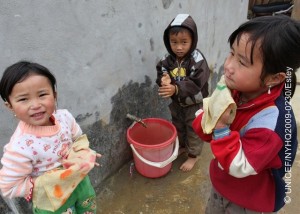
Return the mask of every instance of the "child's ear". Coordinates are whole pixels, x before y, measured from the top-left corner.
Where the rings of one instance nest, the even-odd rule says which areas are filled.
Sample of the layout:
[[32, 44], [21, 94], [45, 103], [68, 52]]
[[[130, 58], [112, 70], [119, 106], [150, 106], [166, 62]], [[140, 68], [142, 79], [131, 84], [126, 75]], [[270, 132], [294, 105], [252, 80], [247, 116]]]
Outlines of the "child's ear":
[[12, 111], [13, 111], [13, 109], [10, 103], [6, 101], [4, 103], [7, 108]]
[[284, 72], [279, 72], [279, 73], [272, 75], [271, 75], [266, 79], [265, 84], [267, 86], [274, 86], [279, 84], [285, 81], [286, 75]]

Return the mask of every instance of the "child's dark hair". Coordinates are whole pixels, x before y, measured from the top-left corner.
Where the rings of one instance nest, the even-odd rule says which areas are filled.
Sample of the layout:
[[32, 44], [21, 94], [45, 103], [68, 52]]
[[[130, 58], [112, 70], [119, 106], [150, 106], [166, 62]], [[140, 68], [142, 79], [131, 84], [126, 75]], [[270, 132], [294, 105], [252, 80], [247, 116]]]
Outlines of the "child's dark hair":
[[56, 79], [52, 73], [45, 67], [39, 64], [31, 62], [25, 61], [20, 61], [6, 68], [1, 79], [0, 84], [0, 91], [1, 97], [5, 102], [9, 102], [9, 95], [10, 95], [15, 84], [22, 82], [25, 79], [31, 74], [36, 74], [47, 77], [49, 80], [51, 84], [54, 93], [56, 90]]
[[175, 26], [170, 28], [168, 34], [169, 32], [169, 36], [172, 35], [176, 35], [180, 32], [186, 31], [189, 32], [189, 33], [193, 39], [193, 34], [190, 29], [187, 28], [182, 26]]
[[292, 89], [292, 95], [294, 94], [296, 83], [296, 74], [295, 76], [296, 69], [300, 67], [300, 22], [296, 21], [285, 15], [280, 15], [276, 16], [264, 16], [255, 18], [243, 24], [231, 34], [228, 40], [231, 46], [232, 46], [236, 38], [238, 44], [242, 34], [249, 34], [249, 38], [248, 42], [252, 42], [251, 51], [251, 63], [253, 63], [253, 54], [254, 46], [258, 45], [263, 59], [262, 60], [263, 67], [261, 77], [262, 81], [267, 74], [275, 74], [281, 72], [287, 72], [287, 70], [291, 71]]

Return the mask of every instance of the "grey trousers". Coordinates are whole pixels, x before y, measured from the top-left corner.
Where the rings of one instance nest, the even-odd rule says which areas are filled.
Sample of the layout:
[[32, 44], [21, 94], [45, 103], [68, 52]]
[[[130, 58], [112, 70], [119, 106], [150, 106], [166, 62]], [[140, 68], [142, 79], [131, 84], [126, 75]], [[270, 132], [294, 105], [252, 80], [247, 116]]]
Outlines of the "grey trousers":
[[239, 206], [229, 201], [218, 193], [214, 188], [212, 188], [210, 197], [209, 199], [206, 207], [205, 214], [275, 214], [278, 212], [258, 212], [247, 209]]

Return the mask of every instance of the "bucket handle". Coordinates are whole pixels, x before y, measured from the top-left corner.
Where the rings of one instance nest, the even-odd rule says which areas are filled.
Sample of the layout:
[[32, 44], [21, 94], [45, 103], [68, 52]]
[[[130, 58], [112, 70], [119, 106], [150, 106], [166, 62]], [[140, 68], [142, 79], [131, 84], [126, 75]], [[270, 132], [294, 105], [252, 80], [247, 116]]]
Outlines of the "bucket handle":
[[131, 143], [130, 146], [132, 149], [135, 155], [143, 162], [148, 165], [153, 166], [158, 168], [162, 168], [166, 166], [177, 158], [178, 154], [179, 142], [178, 138], [176, 138], [176, 142], [174, 151], [172, 155], [166, 160], [161, 162], [153, 162], [146, 159], [139, 154], [134, 147], [133, 143], [132, 145]]

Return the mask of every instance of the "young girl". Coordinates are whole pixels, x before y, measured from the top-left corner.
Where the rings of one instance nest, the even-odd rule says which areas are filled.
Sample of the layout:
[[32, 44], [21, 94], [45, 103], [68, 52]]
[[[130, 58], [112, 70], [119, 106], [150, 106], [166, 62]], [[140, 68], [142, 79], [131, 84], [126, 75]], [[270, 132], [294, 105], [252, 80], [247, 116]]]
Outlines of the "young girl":
[[243, 24], [230, 35], [229, 40], [231, 51], [224, 64], [224, 76], [226, 85], [231, 91], [237, 107], [235, 117], [232, 123], [229, 122], [233, 110], [231, 106], [221, 115], [214, 128], [212, 134], [204, 134], [201, 122], [205, 111], [200, 113], [193, 122], [193, 128], [202, 139], [209, 142], [214, 157], [210, 165], [210, 176], [212, 184], [212, 191], [205, 213], [217, 214], [228, 213], [244, 214], [249, 213], [275, 213], [284, 206], [285, 202], [290, 199], [289, 192], [286, 188], [285, 179], [290, 179], [290, 169], [295, 157], [297, 149], [297, 129], [294, 115], [289, 101], [294, 92], [296, 84], [295, 70], [300, 66], [300, 23], [285, 16], [271, 16], [269, 17], [258, 17]]
[[[72, 115], [66, 110], [56, 110], [56, 102], [57, 98], [56, 85], [56, 80], [49, 70], [41, 65], [25, 61], [21, 61], [12, 65], [5, 70], [0, 83], [0, 92], [6, 106], [20, 121], [8, 144], [4, 146], [4, 154], [1, 160], [3, 166], [0, 172], [0, 186], [3, 196], [11, 198], [16, 197], [24, 197], [29, 201], [34, 196], [33, 193], [39, 193], [39, 198], [43, 188], [47, 189], [49, 179], [43, 183], [42, 177], [45, 179], [54, 174], [48, 173], [64, 166], [70, 172], [77, 163], [80, 158], [79, 156], [72, 156], [72, 164], [69, 159], [70, 151], [75, 140], [82, 136], [82, 131]], [[62, 213], [66, 211], [71, 211], [74, 213], [96, 213], [95, 192], [87, 175], [82, 177], [74, 186], [67, 198], [62, 198], [62, 186], [55, 185], [54, 197], [61, 197], [62, 201], [59, 209], [52, 211], [43, 210], [43, 205], [33, 203], [33, 213]], [[102, 156], [86, 148], [76, 149], [72, 150], [79, 152], [85, 151], [90, 162], [79, 162], [88, 168], [81, 174], [84, 175], [96, 165], [95, 158]], [[79, 172], [83, 168], [78, 168]], [[45, 187], [40, 187], [46, 183]], [[67, 179], [66, 175], [63, 179]]]

